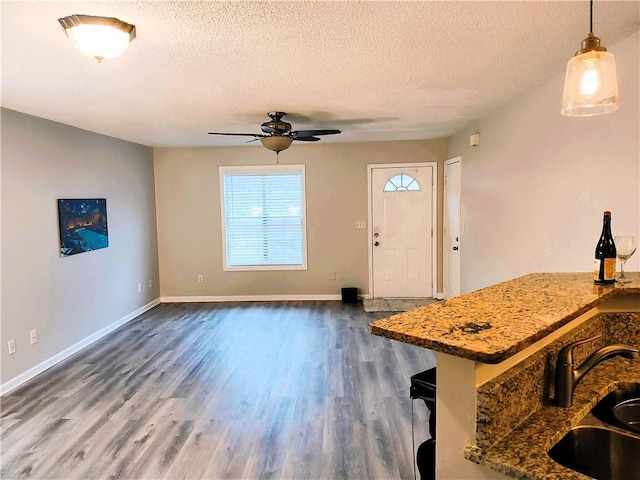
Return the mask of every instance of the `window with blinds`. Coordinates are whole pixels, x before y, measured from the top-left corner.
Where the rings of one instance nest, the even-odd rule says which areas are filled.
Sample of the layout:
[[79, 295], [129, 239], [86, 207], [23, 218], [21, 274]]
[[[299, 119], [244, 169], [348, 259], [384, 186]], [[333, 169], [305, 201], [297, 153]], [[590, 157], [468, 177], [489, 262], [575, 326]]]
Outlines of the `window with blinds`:
[[265, 270], [306, 269], [306, 240], [304, 174], [304, 165], [279, 165], [277, 166], [220, 167], [224, 263], [224, 270]]

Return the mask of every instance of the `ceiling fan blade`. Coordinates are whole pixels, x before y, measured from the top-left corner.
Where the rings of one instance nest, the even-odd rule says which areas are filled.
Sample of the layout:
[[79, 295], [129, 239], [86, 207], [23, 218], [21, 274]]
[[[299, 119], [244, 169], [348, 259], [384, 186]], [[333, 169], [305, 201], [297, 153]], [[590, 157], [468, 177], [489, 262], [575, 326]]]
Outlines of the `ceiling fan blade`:
[[320, 139], [320, 138], [312, 136], [305, 136], [301, 137], [293, 137], [293, 140], [300, 141], [309, 141], [313, 142], [321, 140]]
[[314, 136], [323, 135], [340, 134], [342, 131], [335, 129], [315, 129], [311, 130], [302, 130], [291, 132], [294, 137], [298, 139], [301, 137], [310, 137]]
[[212, 132], [208, 132], [208, 134], [215, 135], [239, 136], [250, 136], [258, 138], [267, 136], [266, 135], [249, 133], [228, 133]]

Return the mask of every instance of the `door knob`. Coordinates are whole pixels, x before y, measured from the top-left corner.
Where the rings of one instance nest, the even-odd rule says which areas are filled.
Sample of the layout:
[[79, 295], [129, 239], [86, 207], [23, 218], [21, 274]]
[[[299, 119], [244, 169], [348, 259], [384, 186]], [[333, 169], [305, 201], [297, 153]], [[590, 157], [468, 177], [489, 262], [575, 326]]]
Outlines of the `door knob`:
[[375, 243], [374, 241], [374, 246], [379, 246], [380, 244], [377, 240]]
[[454, 246], [453, 249], [454, 251], [458, 251], [459, 249], [459, 247], [458, 246]]

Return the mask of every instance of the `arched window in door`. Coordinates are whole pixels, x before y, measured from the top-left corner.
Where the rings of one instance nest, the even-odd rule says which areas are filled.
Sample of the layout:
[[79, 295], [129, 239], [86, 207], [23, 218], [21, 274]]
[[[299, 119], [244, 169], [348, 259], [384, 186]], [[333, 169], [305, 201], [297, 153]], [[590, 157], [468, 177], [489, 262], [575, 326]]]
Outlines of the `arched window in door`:
[[388, 180], [383, 189], [384, 192], [411, 191], [420, 191], [420, 185], [416, 179], [409, 175], [404, 174], [400, 174], [392, 177]]

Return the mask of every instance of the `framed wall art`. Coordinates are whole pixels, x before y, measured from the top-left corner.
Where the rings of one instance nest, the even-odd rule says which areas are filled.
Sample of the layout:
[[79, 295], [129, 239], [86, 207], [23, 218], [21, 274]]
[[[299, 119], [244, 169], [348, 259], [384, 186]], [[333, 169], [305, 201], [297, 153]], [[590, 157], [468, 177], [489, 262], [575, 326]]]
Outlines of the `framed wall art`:
[[91, 199], [58, 199], [58, 210], [60, 241], [60, 256], [65, 257], [93, 250], [109, 247], [106, 198], [93, 198]]

